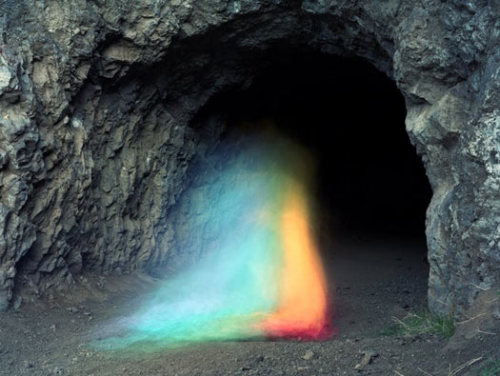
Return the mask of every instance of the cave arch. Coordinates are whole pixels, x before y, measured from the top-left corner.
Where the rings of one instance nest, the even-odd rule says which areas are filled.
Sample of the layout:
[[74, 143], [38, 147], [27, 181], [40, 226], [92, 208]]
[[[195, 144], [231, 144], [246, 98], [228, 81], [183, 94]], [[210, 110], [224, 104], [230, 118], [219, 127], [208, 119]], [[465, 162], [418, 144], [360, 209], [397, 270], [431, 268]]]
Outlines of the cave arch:
[[[485, 1], [470, 7], [433, 1], [423, 4], [405, 3], [380, 7], [371, 2], [299, 1], [256, 1], [200, 2], [199, 1], [126, 3], [112, 9], [101, 3], [64, 4], [57, 10], [69, 16], [75, 5], [81, 17], [51, 17], [54, 6], [43, 10], [20, 3], [5, 23], [7, 48], [2, 50], [8, 84], [1, 86], [3, 111], [1, 144], [3, 244], [1, 249], [0, 308], [10, 303], [14, 286], [33, 285], [42, 292], [70, 281], [87, 268], [100, 272], [131, 272], [162, 261], [174, 236], [167, 228], [169, 213], [183, 191], [191, 158], [220, 135], [215, 121], [198, 133], [188, 125], [204, 104], [217, 93], [233, 85], [246, 86], [268, 63], [268, 52], [278, 53], [289, 48], [312, 49], [328, 54], [364, 58], [395, 81], [406, 100], [406, 129], [424, 163], [434, 194], [427, 213], [426, 230], [430, 264], [429, 303], [434, 312], [462, 314], [480, 293], [498, 286], [498, 220], [490, 211], [498, 209], [497, 128], [498, 79], [497, 41], [490, 33], [495, 24], [493, 5]], [[38, 25], [36, 38], [32, 36], [32, 24]]]
[[[341, 329], [361, 330], [345, 322], [355, 317], [361, 322], [371, 319], [363, 304], [356, 303], [356, 296], [363, 296], [363, 300], [378, 299], [384, 302], [382, 317], [389, 312], [396, 316], [404, 315], [407, 309], [420, 310], [425, 299], [425, 289], [428, 272], [425, 241], [425, 213], [431, 194], [422, 164], [409, 140], [404, 128], [404, 121], [406, 113], [404, 99], [392, 81], [368, 63], [360, 59], [331, 56], [317, 52], [292, 49], [269, 57], [270, 65], [256, 75], [249, 86], [234, 85], [213, 96], [201, 109], [191, 123], [193, 130], [203, 135], [210, 124], [218, 124], [220, 134], [208, 148], [199, 152], [188, 172], [187, 185], [177, 204], [171, 210], [169, 227], [175, 235], [175, 243], [164, 261], [147, 266], [154, 275], [173, 273], [192, 264], [210, 250], [215, 230], [208, 231], [200, 220], [200, 196], [217, 207], [221, 192], [230, 193], [223, 188], [225, 170], [240, 166], [242, 179], [252, 177], [245, 169], [246, 153], [253, 148], [253, 138], [260, 139], [261, 132], [267, 129], [275, 136], [300, 144], [316, 161], [316, 182], [312, 197], [315, 204], [312, 224], [332, 284], [336, 289], [334, 305], [339, 314], [335, 319]], [[383, 266], [390, 264], [390, 277]], [[382, 296], [388, 289], [394, 292], [389, 296]], [[207, 208], [205, 218], [212, 216]], [[399, 303], [410, 299], [412, 303]]]
[[[318, 193], [326, 200], [331, 196], [333, 209], [343, 213], [345, 230], [360, 225], [366, 229], [371, 226], [385, 235], [405, 235], [424, 238], [425, 211], [431, 195], [423, 167], [408, 139], [404, 126], [406, 112], [404, 99], [393, 82], [370, 64], [360, 59], [334, 56], [312, 51], [291, 50], [269, 58], [273, 63], [257, 75], [249, 87], [231, 87], [211, 98], [192, 121], [192, 127], [202, 132], [205, 125], [218, 120], [225, 124], [225, 132], [242, 123], [260, 122], [267, 119], [276, 125], [279, 132], [307, 147], [318, 161], [319, 187]], [[358, 203], [341, 199], [358, 189]], [[378, 188], [379, 180], [387, 180], [396, 186], [391, 189], [389, 185]], [[405, 182], [398, 185], [398, 178]], [[348, 208], [353, 205], [352, 213]], [[382, 208], [388, 206], [387, 212]]]

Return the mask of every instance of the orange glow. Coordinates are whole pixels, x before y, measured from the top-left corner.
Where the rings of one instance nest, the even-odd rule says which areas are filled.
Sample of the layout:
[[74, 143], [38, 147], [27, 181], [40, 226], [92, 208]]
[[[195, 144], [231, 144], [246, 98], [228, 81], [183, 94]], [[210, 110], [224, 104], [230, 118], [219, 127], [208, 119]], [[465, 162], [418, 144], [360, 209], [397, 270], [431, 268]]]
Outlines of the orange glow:
[[269, 315], [261, 327], [273, 337], [291, 337], [307, 339], [319, 339], [328, 337], [330, 333], [328, 313], [327, 283], [324, 274], [316, 245], [309, 226], [309, 215], [304, 193], [300, 187], [292, 185], [285, 197], [284, 209], [280, 219], [280, 224], [284, 250], [283, 261], [284, 265], [281, 270], [281, 283], [278, 301], [278, 311]]

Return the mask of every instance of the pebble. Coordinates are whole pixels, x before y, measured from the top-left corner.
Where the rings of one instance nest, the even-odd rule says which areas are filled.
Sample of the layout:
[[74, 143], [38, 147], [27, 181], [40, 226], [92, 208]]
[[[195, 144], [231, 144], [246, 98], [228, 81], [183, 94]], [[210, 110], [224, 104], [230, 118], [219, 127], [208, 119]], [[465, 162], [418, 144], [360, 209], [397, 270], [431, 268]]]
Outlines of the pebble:
[[303, 356], [301, 358], [305, 360], [309, 360], [313, 358], [315, 354], [314, 353], [312, 350], [307, 350]]
[[20, 308], [22, 303], [22, 297], [18, 296], [15, 300], [13, 304], [13, 307], [15, 311], [19, 311]]
[[494, 308], [492, 315], [494, 319], [499, 320], [500, 320], [500, 306], [499, 308], [498, 306]]
[[371, 357], [371, 358], [378, 357], [379, 354], [376, 351], [372, 350], [366, 350], [361, 352], [363, 355]]
[[368, 365], [372, 363], [373, 359], [376, 357], [378, 357], [378, 353], [376, 351], [372, 350], [366, 350], [361, 352], [363, 355], [363, 357], [360, 363], [356, 364], [355, 369], [359, 369], [363, 368]]

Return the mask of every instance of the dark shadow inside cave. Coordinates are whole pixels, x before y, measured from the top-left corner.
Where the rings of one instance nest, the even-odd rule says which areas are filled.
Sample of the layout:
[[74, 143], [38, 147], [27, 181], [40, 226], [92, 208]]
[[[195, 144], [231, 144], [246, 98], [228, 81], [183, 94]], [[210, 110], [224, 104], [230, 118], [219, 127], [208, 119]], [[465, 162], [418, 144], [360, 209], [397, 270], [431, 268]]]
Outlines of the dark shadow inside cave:
[[422, 163], [406, 134], [404, 123], [406, 113], [404, 99], [392, 80], [361, 59], [333, 57], [321, 54], [291, 54], [277, 59], [257, 77], [249, 88], [233, 88], [219, 95], [206, 105], [200, 116], [218, 115], [223, 117], [230, 127], [241, 122], [271, 119], [283, 133], [312, 150], [318, 161], [318, 197], [322, 207], [328, 211], [338, 236], [360, 239], [395, 238], [407, 241], [425, 242], [425, 211], [430, 199], [431, 192]]
[[[309, 149], [317, 158], [318, 167], [316, 196], [320, 210], [318, 230], [322, 255], [326, 262], [327, 272], [335, 288], [336, 325], [342, 330], [349, 328], [350, 332], [368, 333], [375, 326], [374, 317], [401, 316], [406, 312], [424, 309], [427, 284], [428, 265], [426, 261], [425, 228], [425, 212], [432, 193], [422, 164], [406, 134], [404, 122], [406, 113], [404, 99], [394, 82], [367, 62], [360, 59], [335, 57], [317, 53], [279, 53], [248, 87], [232, 87], [209, 101], [197, 118], [194, 126], [213, 116], [224, 119], [230, 131], [235, 124], [270, 119], [285, 134]], [[373, 309], [381, 309], [381, 315], [373, 315]]]

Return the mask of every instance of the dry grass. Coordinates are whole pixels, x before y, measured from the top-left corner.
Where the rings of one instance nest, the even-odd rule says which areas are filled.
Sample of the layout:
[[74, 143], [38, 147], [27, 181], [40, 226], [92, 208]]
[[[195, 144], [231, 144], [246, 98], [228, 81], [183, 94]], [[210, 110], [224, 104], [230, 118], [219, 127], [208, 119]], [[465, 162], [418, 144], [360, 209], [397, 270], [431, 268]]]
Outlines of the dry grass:
[[454, 333], [454, 322], [452, 316], [443, 316], [443, 317], [434, 315], [429, 312], [425, 312], [421, 314], [410, 313], [402, 319], [393, 316], [394, 325], [386, 329], [381, 332], [382, 335], [401, 335], [436, 334], [441, 335], [447, 338], [451, 337]]
[[491, 359], [484, 365], [479, 374], [479, 376], [500, 376], [500, 359]]

